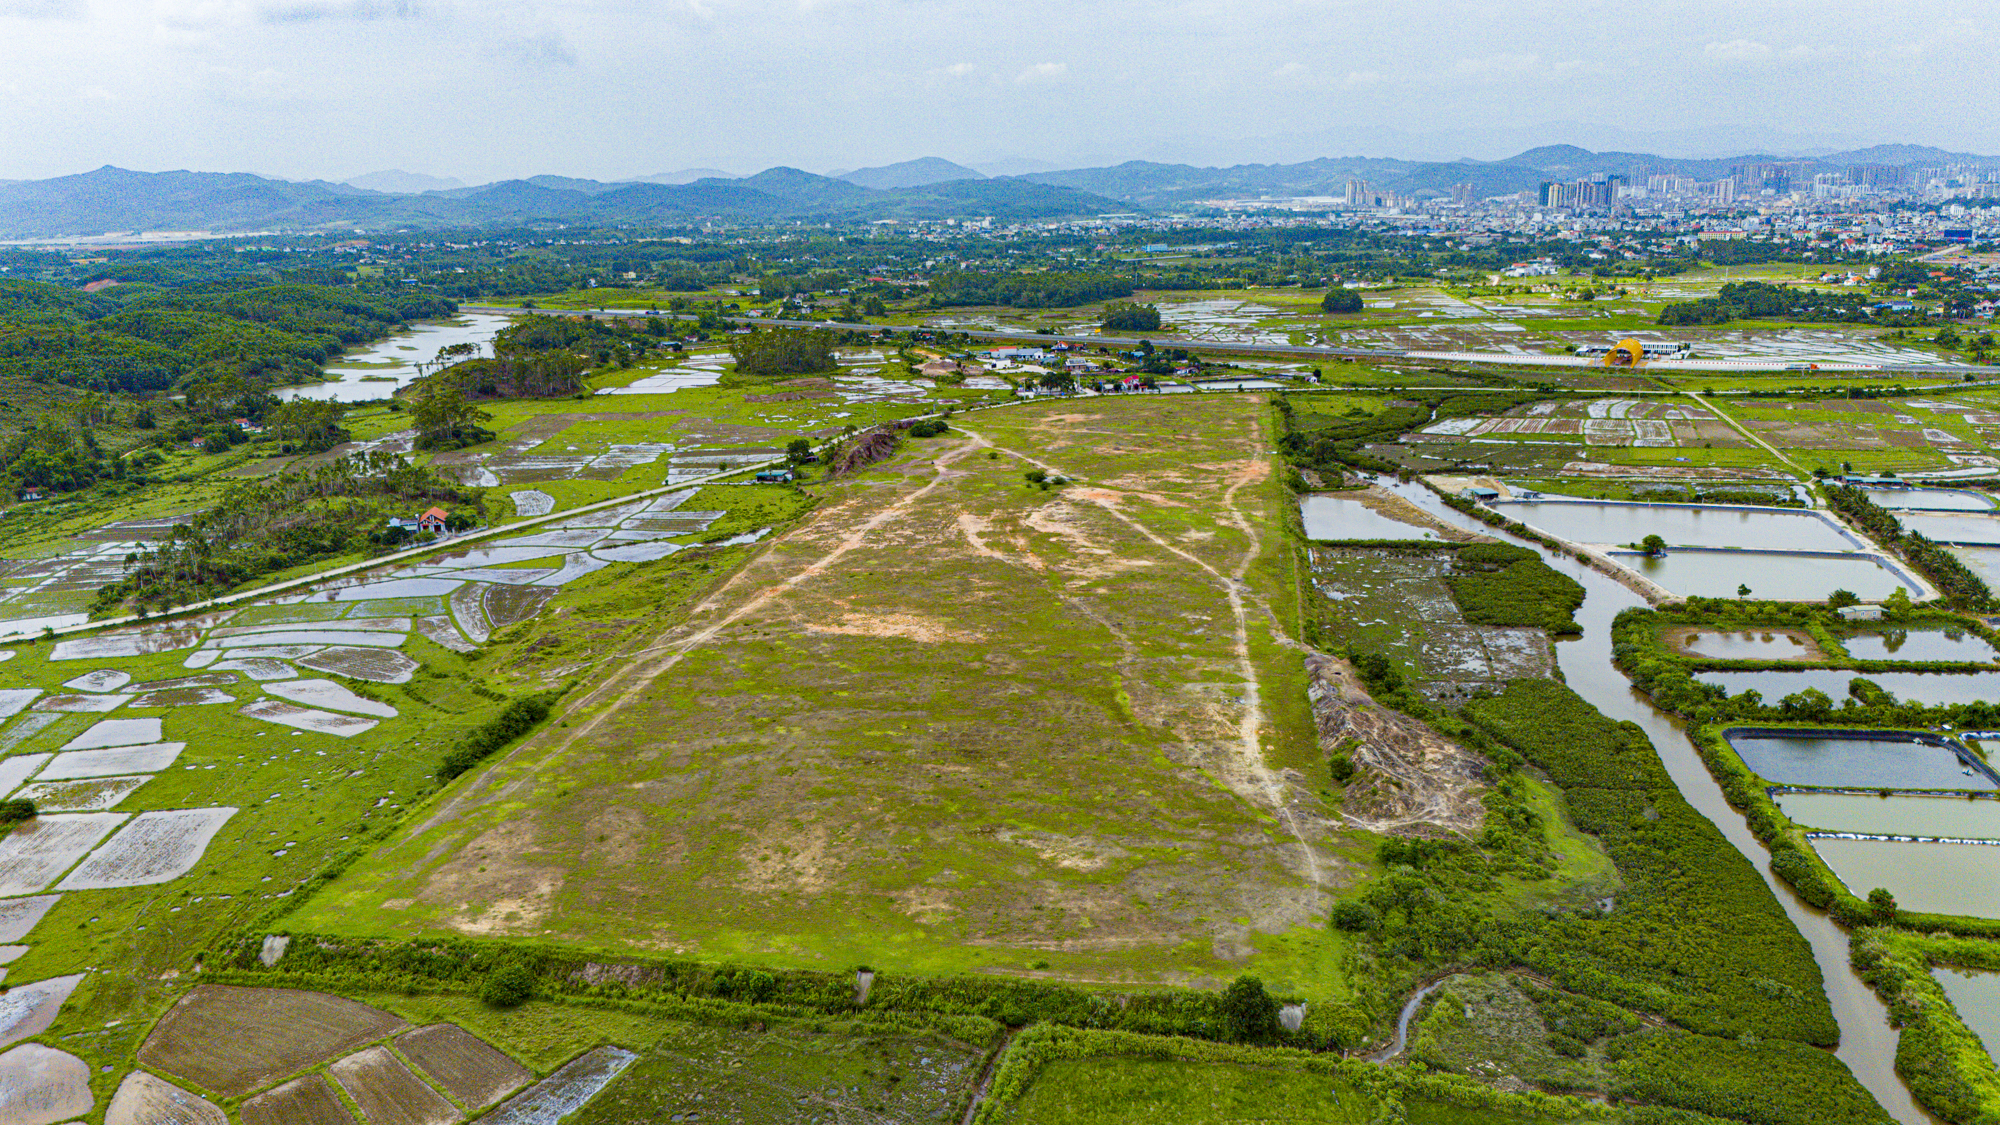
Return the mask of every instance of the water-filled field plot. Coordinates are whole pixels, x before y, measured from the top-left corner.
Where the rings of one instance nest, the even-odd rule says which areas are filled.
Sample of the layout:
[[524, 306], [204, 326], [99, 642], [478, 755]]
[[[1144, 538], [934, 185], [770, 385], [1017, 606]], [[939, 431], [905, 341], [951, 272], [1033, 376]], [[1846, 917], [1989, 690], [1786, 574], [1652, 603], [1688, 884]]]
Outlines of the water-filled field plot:
[[145, 1071], [132, 1071], [121, 1083], [106, 1111], [105, 1125], [228, 1125], [223, 1111], [211, 1102]]
[[1719, 660], [1788, 660], [1811, 661], [1825, 659], [1810, 635], [1798, 630], [1744, 630], [1722, 631], [1675, 628], [1663, 632], [1663, 639], [1676, 651], [1693, 656]]
[[75, 864], [93, 847], [127, 818], [122, 813], [76, 813], [40, 816], [15, 827], [0, 840], [0, 895], [22, 895], [40, 891]]
[[1727, 743], [1755, 773], [1776, 784], [1803, 786], [1906, 789], [1983, 790], [1999, 788], [1989, 775], [1939, 740], [1902, 732], [1802, 731], [1750, 728], [1736, 728], [1723, 732]]
[[1938, 966], [1932, 969], [1933, 976], [1944, 990], [1962, 1021], [1978, 1036], [1990, 1056], [2000, 1058], [2000, 974], [1964, 971], [1945, 966]]
[[1300, 510], [1307, 538], [1318, 540], [1387, 540], [1392, 539], [1435, 540], [1440, 537], [1434, 529], [1418, 526], [1391, 518], [1368, 507], [1357, 497], [1321, 493], [1304, 496], [1300, 501]]
[[49, 812], [84, 811], [101, 811], [110, 809], [151, 779], [149, 775], [81, 780], [39, 782], [24, 787], [13, 795], [34, 801], [38, 810]]
[[1989, 643], [1977, 635], [1959, 630], [1925, 629], [1897, 629], [1872, 632], [1843, 633], [1838, 639], [1849, 655], [1858, 660], [1990, 662], [2000, 658]]
[[85, 976], [79, 973], [13, 986], [0, 996], [0, 1046], [41, 1034], [53, 1024], [62, 1006]]
[[0, 1116], [11, 1125], [52, 1125], [90, 1111], [95, 1102], [89, 1087], [90, 1067], [79, 1058], [38, 1043], [28, 1043], [0, 1054]]
[[1682, 548], [1669, 551], [1664, 557], [1651, 557], [1635, 552], [1609, 552], [1612, 559], [1678, 595], [1726, 598], [1739, 596], [1741, 586], [1748, 586], [1755, 597], [1774, 600], [1820, 601], [1842, 588], [1869, 602], [1891, 597], [1899, 588], [1915, 598], [1925, 592], [1917, 581], [1874, 555], [1851, 554], [1843, 555]]
[[490, 1125], [557, 1125], [583, 1107], [630, 1066], [638, 1056], [618, 1047], [599, 1047], [560, 1067], [556, 1072], [506, 1101], [481, 1121]]
[[123, 774], [156, 773], [171, 766], [185, 749], [185, 743], [171, 742], [139, 746], [61, 752], [36, 776], [38, 780], [46, 781], [115, 776]]

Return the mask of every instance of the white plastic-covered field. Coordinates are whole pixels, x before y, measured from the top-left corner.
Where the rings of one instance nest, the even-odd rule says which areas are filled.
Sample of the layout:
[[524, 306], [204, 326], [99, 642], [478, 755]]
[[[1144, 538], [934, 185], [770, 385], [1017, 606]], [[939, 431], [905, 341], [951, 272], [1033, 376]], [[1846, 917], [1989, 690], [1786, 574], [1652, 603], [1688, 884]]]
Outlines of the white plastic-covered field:
[[385, 718], [396, 718], [399, 713], [393, 706], [363, 697], [345, 687], [327, 679], [308, 679], [269, 684], [263, 689], [268, 693], [299, 704]]
[[77, 813], [39, 816], [18, 826], [0, 841], [0, 897], [34, 893], [41, 890], [72, 866], [126, 818], [122, 813]]
[[21, 1044], [0, 1057], [0, 1120], [10, 1125], [51, 1125], [86, 1114], [95, 1104], [89, 1087], [90, 1066], [75, 1056], [37, 1043]]
[[129, 684], [132, 678], [129, 673], [112, 669], [101, 669], [84, 674], [66, 682], [62, 686], [76, 692], [108, 692], [115, 691]]
[[209, 642], [207, 647], [227, 650], [241, 648], [288, 645], [348, 645], [370, 647], [398, 647], [406, 639], [402, 633], [331, 629], [317, 630], [292, 629], [241, 636], [219, 638]]
[[301, 666], [350, 678], [382, 683], [407, 683], [420, 665], [416, 661], [397, 651], [343, 647], [335, 647], [297, 661]]
[[289, 726], [302, 730], [350, 738], [377, 726], [379, 721], [336, 714], [273, 699], [260, 699], [238, 709], [237, 713], [246, 717]]
[[237, 697], [217, 688], [209, 687], [187, 687], [140, 693], [129, 702], [132, 708], [164, 708], [208, 705], [235, 702]]
[[0, 719], [16, 714], [25, 708], [42, 693], [40, 688], [21, 688], [19, 689], [0, 689]]
[[158, 772], [173, 764], [185, 747], [185, 743], [171, 742], [139, 746], [61, 752], [37, 777], [38, 782]]
[[63, 746], [63, 750], [70, 750], [155, 743], [163, 741], [162, 720], [158, 718], [126, 719], [100, 721]]
[[36, 710], [75, 713], [101, 713], [119, 708], [132, 697], [128, 694], [99, 694], [50, 695], [37, 701], [31, 706]]
[[209, 672], [160, 680], [130, 684], [131, 690], [143, 693], [201, 687], [220, 687], [238, 682], [239, 677], [223, 672]]
[[281, 659], [261, 658], [239, 658], [216, 663], [211, 666], [219, 671], [240, 671], [254, 680], [264, 681], [291, 678], [299, 674], [295, 667]]
[[39, 812], [101, 811], [111, 809], [152, 778], [150, 774], [61, 781], [40, 781], [25, 787], [13, 796], [32, 800]]
[[217, 831], [237, 810], [231, 807], [142, 812], [59, 883], [57, 890], [89, 890], [163, 883], [182, 876], [197, 863]]

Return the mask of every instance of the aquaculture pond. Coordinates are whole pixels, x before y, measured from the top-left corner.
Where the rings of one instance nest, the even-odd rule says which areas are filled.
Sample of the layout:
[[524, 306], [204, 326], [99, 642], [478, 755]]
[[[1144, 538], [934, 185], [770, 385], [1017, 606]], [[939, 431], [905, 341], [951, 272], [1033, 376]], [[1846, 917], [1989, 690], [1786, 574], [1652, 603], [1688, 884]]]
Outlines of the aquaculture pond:
[[1951, 551], [1992, 589], [2000, 589], [2000, 547], [1956, 547]]
[[2000, 513], [1978, 514], [1902, 513], [1898, 517], [1906, 529], [1918, 532], [1937, 542], [1991, 545], [2000, 545]]
[[1865, 898], [1874, 887], [1888, 888], [1902, 909], [1920, 912], [2000, 918], [2000, 845], [1921, 842], [1815, 837], [1811, 845], [1851, 892]]
[[1720, 632], [1693, 632], [1679, 635], [1669, 642], [1682, 652], [1718, 660], [1793, 660], [1818, 659], [1820, 655], [1816, 647], [1798, 636], [1785, 632], [1745, 630]]
[[1400, 539], [1404, 540], [1437, 539], [1434, 531], [1396, 520], [1372, 510], [1356, 497], [1333, 494], [1308, 494], [1300, 500], [1300, 509], [1307, 537], [1312, 539], [1341, 540]]
[[1740, 586], [1749, 586], [1753, 597], [1777, 600], [1824, 601], [1835, 589], [1846, 589], [1866, 601], [1882, 601], [1901, 588], [1916, 596], [1923, 594], [1920, 587], [1869, 555], [1824, 555], [1734, 550], [1700, 550], [1676, 549], [1657, 559], [1637, 552], [1612, 552], [1612, 558], [1674, 593], [1685, 596], [1738, 597]]
[[1979, 1036], [1989, 1055], [1993, 1056], [2000, 1045], [2000, 974], [1963, 971], [1939, 965], [1932, 972], [1966, 1026]]
[[1851, 680], [1862, 677], [1894, 695], [1900, 701], [1911, 701], [1931, 705], [1964, 704], [1983, 701], [2000, 702], [2000, 672], [1967, 673], [1861, 672], [1844, 669], [1819, 668], [1810, 670], [1705, 672], [1696, 675], [1700, 682], [1718, 685], [1732, 696], [1755, 689], [1768, 703], [1808, 688], [1816, 688], [1837, 701], [1847, 697]]
[[1992, 512], [1996, 506], [1986, 494], [1964, 490], [1936, 489], [1865, 489], [1867, 497], [1880, 507], [1896, 510], [1925, 511], [1963, 511]]
[[2000, 801], [1952, 796], [1929, 796], [1906, 794], [1887, 796], [1871, 793], [1781, 792], [1773, 797], [1783, 812], [1799, 825], [1834, 832], [1975, 839], [2000, 839]]
[[[1895, 1119], [1908, 1125], [1934, 1125], [1935, 1119], [1918, 1106], [1904, 1082], [1893, 1070], [1898, 1039], [1883, 1002], [1850, 966], [1848, 935], [1824, 913], [1807, 905], [1769, 871], [1768, 854], [1752, 832], [1742, 813], [1731, 806], [1676, 719], [1654, 707], [1617, 669], [1612, 661], [1611, 622], [1621, 610], [1647, 604], [1639, 595], [1617, 581], [1568, 556], [1551, 553], [1533, 542], [1519, 541], [1542, 554], [1547, 564], [1583, 584], [1588, 597], [1577, 615], [1583, 634], [1554, 646], [1566, 684], [1611, 719], [1636, 723], [1658, 748], [1664, 765], [1683, 795], [1763, 874], [1786, 914], [1809, 943], [1824, 976], [1825, 990], [1841, 1032], [1836, 1055]], [[1446, 523], [1476, 532], [1490, 533], [1490, 529], [1454, 509], [1423, 485], [1383, 480], [1378, 483]]]
[[1619, 545], [1640, 543], [1647, 535], [1659, 535], [1671, 546], [1799, 551], [1845, 552], [1863, 548], [1864, 544], [1819, 513], [1717, 505], [1706, 506], [1605, 501], [1543, 501], [1493, 502], [1492, 509], [1548, 533], [1580, 543]]
[[1861, 788], [1987, 790], [1997, 788], [1989, 777], [1964, 762], [1950, 748], [1896, 732], [1845, 732], [1745, 730], [1726, 731], [1726, 741], [1755, 773], [1771, 782], [1787, 785]]
[[1838, 640], [1854, 659], [1871, 660], [1991, 662], [1999, 655], [1982, 637], [1960, 630], [1932, 629], [1915, 629], [1843, 634]]

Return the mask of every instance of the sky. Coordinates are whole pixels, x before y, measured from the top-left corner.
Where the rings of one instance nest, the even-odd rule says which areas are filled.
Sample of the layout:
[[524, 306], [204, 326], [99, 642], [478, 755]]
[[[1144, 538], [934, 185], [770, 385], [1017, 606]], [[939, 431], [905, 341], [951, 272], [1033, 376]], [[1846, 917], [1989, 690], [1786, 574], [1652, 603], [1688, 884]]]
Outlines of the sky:
[[247, 171], [296, 179], [340, 179], [393, 167], [477, 183], [544, 172], [609, 180], [704, 166], [742, 174], [781, 164], [822, 172], [934, 155], [974, 165], [1012, 159], [1070, 168], [1142, 159], [1230, 164], [1344, 155], [1495, 159], [1546, 142], [1702, 157], [1913, 142], [1972, 152], [2000, 153], [2000, 114], [1992, 113], [2000, 32], [1984, 0], [1602, 0], [1586, 5], [1394, 0], [463, 0], [0, 0], [0, 179], [46, 178], [111, 164], [143, 170]]

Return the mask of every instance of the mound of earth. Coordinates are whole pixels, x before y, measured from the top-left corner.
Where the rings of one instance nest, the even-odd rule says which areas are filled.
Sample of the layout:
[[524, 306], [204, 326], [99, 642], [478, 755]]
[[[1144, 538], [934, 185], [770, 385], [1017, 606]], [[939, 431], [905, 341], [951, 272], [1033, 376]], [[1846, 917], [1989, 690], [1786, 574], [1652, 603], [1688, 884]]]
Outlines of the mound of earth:
[[1371, 832], [1412, 837], [1477, 834], [1486, 814], [1478, 795], [1484, 784], [1485, 759], [1449, 740], [1421, 722], [1375, 703], [1365, 692], [1352, 665], [1333, 656], [1307, 655], [1308, 691], [1321, 748], [1330, 756], [1345, 754], [1356, 768], [1346, 786], [1342, 816], [1347, 822]]

